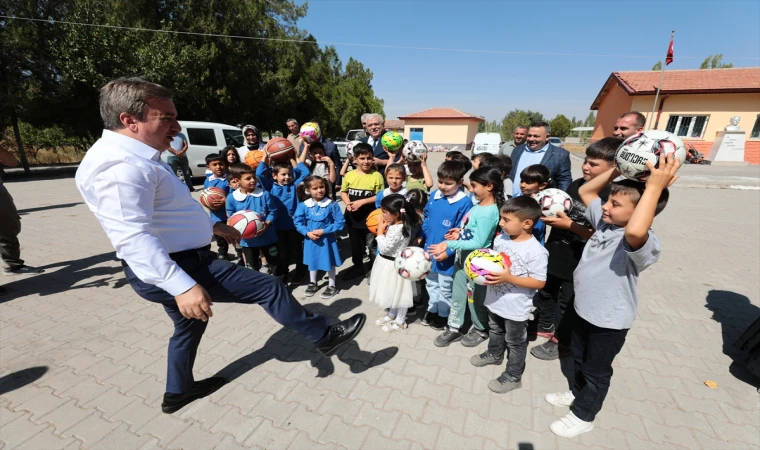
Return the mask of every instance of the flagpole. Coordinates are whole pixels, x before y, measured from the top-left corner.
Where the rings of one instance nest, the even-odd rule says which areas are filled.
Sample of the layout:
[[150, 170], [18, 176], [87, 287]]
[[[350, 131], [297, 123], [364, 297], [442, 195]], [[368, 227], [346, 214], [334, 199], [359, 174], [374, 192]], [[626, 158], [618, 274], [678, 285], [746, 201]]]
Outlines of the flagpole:
[[[647, 130], [651, 129], [654, 120], [657, 103], [662, 84], [664, 76], [665, 69], [668, 64], [667, 61], [662, 66], [662, 68], [656, 93], [653, 105], [652, 113], [650, 117], [649, 124]], [[671, 33], [671, 42], [673, 42], [674, 36], [674, 30]]]

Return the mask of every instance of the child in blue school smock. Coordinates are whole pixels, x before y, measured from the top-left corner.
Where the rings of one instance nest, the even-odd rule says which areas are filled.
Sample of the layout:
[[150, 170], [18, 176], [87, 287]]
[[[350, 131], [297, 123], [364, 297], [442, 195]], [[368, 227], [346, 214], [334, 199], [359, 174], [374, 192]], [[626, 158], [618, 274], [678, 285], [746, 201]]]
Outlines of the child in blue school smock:
[[300, 198], [305, 198], [304, 202], [299, 204], [295, 214], [294, 221], [297, 231], [305, 236], [303, 261], [308, 267], [310, 275], [310, 282], [305, 292], [306, 297], [313, 296], [317, 291], [317, 271], [322, 270], [328, 273], [329, 280], [328, 286], [320, 297], [327, 300], [338, 293], [335, 283], [336, 275], [336, 267], [343, 265], [334, 233], [344, 228], [345, 220], [339, 205], [326, 196], [329, 191], [327, 179], [317, 176], [308, 176], [299, 187]]
[[[205, 156], [206, 166], [207, 170], [211, 172], [204, 181], [204, 188], [216, 187], [224, 191], [225, 196], [229, 196], [232, 191], [229, 186], [226, 173], [227, 165], [221, 153], [213, 153]], [[228, 219], [224, 201], [220, 200], [218, 204], [214, 205], [217, 209], [209, 210], [212, 222], [221, 222], [225, 223]], [[228, 242], [222, 236], [214, 236], [218, 247], [218, 258], [230, 260]]]

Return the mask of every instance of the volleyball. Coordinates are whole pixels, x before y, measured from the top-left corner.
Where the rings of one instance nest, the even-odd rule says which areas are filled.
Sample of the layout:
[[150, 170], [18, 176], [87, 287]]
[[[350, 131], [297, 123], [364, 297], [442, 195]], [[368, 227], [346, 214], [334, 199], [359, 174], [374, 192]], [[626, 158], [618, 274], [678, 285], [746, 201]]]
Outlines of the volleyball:
[[491, 249], [479, 249], [471, 252], [464, 263], [465, 274], [475, 283], [479, 285], [484, 285], [486, 280], [485, 276], [489, 273], [499, 273], [504, 271], [507, 267], [511, 266], [511, 261], [507, 255]]
[[307, 122], [301, 126], [299, 134], [303, 139], [306, 143], [310, 144], [319, 141], [321, 137], [321, 131], [319, 125], [313, 122]]

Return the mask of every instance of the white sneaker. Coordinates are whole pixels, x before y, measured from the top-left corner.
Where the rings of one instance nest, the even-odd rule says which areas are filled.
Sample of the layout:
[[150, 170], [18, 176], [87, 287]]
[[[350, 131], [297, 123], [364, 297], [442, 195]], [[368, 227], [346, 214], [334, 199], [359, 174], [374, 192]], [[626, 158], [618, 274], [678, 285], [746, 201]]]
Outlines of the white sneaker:
[[552, 423], [550, 426], [551, 431], [561, 437], [571, 438], [590, 431], [594, 428], [593, 422], [587, 422], [580, 420], [572, 411], [560, 419]]
[[567, 392], [551, 393], [545, 395], [545, 401], [552, 405], [560, 407], [567, 407], [571, 406], [575, 398], [572, 391], [565, 391]]

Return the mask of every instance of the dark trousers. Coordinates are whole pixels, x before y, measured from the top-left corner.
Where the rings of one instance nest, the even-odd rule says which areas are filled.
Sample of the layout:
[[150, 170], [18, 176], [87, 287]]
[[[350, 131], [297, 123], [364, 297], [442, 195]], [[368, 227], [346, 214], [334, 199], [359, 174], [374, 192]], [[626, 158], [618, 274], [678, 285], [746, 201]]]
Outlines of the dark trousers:
[[277, 243], [271, 244], [259, 247], [242, 247], [243, 253], [247, 264], [257, 271], [261, 269], [261, 261], [259, 256], [261, 251], [266, 261], [273, 276], [281, 276], [285, 274], [287, 270], [286, 266], [283, 265]]
[[[553, 275], [548, 275], [545, 286], [536, 293], [536, 301], [538, 312], [538, 329], [541, 331], [555, 331], [555, 335], [560, 341], [559, 328], [569, 304], [572, 308], [574, 297], [574, 288], [572, 280], [565, 280]], [[566, 329], [564, 337], [568, 343], [571, 329]]]
[[194, 190], [192, 178], [192, 173], [189, 166], [189, 162], [187, 157], [185, 154], [182, 158], [172, 155], [167, 158], [167, 162], [170, 166], [176, 175], [178, 169], [181, 169], [183, 174], [184, 180], [189, 189], [192, 191]]
[[[318, 342], [325, 334], [330, 321], [327, 317], [310, 313], [301, 306], [282, 283], [274, 277], [243, 268], [228, 261], [216, 259], [216, 254], [208, 250], [193, 250], [171, 255], [177, 264], [208, 292], [213, 302], [229, 302], [261, 305], [272, 318], [285, 327], [301, 335], [311, 342]], [[166, 392], [175, 394], [187, 391], [194, 383], [193, 366], [199, 344], [208, 322], [182, 317], [173, 296], [158, 287], [145, 283], [136, 277], [130, 267], [123, 263], [127, 280], [138, 295], [147, 300], [162, 304], [167, 313], [174, 323], [175, 331], [169, 342]]]
[[16, 269], [23, 266], [24, 262], [20, 257], [20, 245], [17, 237], [21, 230], [21, 225], [20, 218], [10, 193], [6, 190], [4, 186], [0, 186], [0, 256], [4, 264], [7, 269]]
[[489, 333], [488, 350], [490, 354], [499, 357], [508, 350], [507, 359], [507, 363], [505, 373], [514, 381], [519, 381], [525, 369], [525, 362], [528, 344], [527, 337], [527, 320], [523, 321], [515, 321], [503, 318], [489, 311], [488, 315], [489, 323]]
[[575, 399], [571, 408], [572, 412], [580, 419], [587, 422], [593, 421], [596, 415], [601, 409], [605, 398], [608, 392], [613, 371], [612, 364], [616, 355], [620, 352], [624, 344], [628, 329], [618, 330], [598, 327], [579, 317], [573, 308], [567, 312], [574, 316], [573, 321], [574, 325], [572, 333], [571, 346], [574, 364], [574, 377], [571, 383]]
[[295, 273], [302, 274], [306, 272], [306, 267], [303, 261], [304, 257], [303, 252], [304, 236], [294, 229], [292, 230], [287, 230], [277, 231], [278, 243], [280, 250], [280, 259], [285, 269], [286, 274], [291, 260], [294, 260], [296, 266]]
[[376, 258], [377, 246], [374, 235], [365, 228], [348, 228], [351, 256], [354, 267], [363, 268], [363, 260], [365, 249], [368, 249], [370, 260], [370, 267], [372, 267]]

